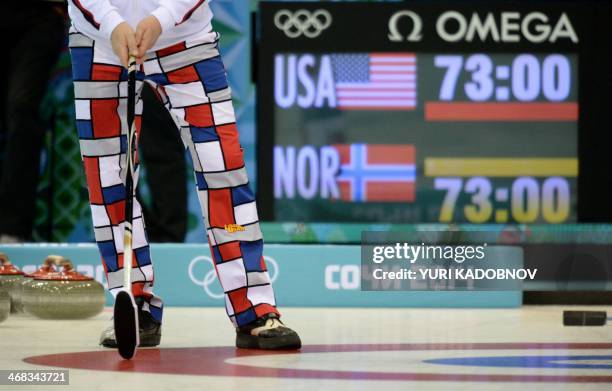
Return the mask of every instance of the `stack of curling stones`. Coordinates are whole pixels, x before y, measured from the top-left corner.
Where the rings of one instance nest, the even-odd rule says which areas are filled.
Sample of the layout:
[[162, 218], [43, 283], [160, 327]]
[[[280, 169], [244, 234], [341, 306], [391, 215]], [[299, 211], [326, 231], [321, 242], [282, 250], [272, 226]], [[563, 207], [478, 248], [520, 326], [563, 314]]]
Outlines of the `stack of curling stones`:
[[[19, 271], [19, 278], [14, 277], [9, 280], [4, 274], [0, 276], [2, 280], [2, 285], [9, 285], [8, 292], [11, 302], [11, 308], [16, 312], [23, 312], [44, 319], [85, 319], [99, 314], [103, 309], [105, 301], [103, 286], [92, 278], [76, 272], [70, 260], [58, 255], [51, 255], [46, 258], [41, 267], [31, 274], [24, 274]], [[10, 264], [6, 256], [3, 264]], [[5, 266], [0, 270], [6, 270]]]
[[[24, 312], [45, 319], [85, 319], [99, 314], [103, 309], [105, 301], [103, 286], [92, 278], [79, 273], [74, 269], [70, 260], [60, 256], [49, 256], [40, 270], [32, 277], [30, 283], [23, 283], [22, 302]], [[44, 267], [51, 264], [55, 265], [57, 270], [44, 271]]]
[[18, 307], [15, 303], [15, 299], [18, 295], [17, 291], [21, 289], [21, 284], [24, 278], [24, 273], [11, 263], [8, 257], [4, 254], [0, 252], [0, 322], [5, 320], [8, 316], [10, 312], [17, 313]]

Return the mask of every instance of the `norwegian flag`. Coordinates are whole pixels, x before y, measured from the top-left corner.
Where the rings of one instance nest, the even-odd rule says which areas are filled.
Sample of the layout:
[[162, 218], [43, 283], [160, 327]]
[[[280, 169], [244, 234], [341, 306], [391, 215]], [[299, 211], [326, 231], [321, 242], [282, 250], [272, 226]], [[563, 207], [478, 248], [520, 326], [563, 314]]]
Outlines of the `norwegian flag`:
[[372, 53], [368, 54], [335, 54], [331, 56], [336, 90], [337, 106], [341, 110], [414, 110], [417, 104], [416, 57], [415, 53]]
[[340, 192], [340, 198], [345, 201], [356, 202], [413, 202], [415, 198], [416, 162], [416, 154], [414, 145], [395, 145], [379, 144], [375, 145], [361, 144], [350, 144], [346, 145], [334, 145], [340, 157], [340, 172], [336, 178]]

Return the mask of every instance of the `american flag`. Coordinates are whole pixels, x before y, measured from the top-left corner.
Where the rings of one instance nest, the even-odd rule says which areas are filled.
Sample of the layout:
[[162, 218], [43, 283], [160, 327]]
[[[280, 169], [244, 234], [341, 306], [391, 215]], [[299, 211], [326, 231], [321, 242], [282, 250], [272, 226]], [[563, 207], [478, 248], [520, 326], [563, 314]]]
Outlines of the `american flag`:
[[416, 57], [414, 53], [368, 53], [364, 54], [335, 54], [331, 56], [336, 89], [337, 107], [341, 110], [414, 110], [417, 104]]
[[416, 150], [414, 145], [406, 144], [337, 144], [332, 146], [338, 151], [341, 166], [340, 171], [336, 179], [340, 192], [340, 199], [350, 202], [415, 202], [416, 162]]

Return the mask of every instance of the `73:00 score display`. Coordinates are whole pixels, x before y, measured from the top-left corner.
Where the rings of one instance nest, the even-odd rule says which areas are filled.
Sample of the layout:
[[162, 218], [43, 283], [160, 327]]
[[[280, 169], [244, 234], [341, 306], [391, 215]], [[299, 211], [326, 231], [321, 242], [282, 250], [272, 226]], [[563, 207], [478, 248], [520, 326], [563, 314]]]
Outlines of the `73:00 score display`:
[[465, 78], [462, 89], [467, 99], [471, 101], [484, 101], [492, 99], [498, 101], [514, 100], [524, 102], [529, 102], [540, 99], [553, 102], [564, 101], [569, 97], [572, 90], [573, 74], [574, 70], [569, 57], [562, 54], [550, 54], [543, 57], [528, 53], [519, 54], [511, 58], [502, 59], [499, 55], [495, 57], [485, 54], [480, 53], [468, 55], [436, 55], [434, 59], [434, 66], [444, 70], [444, 75], [439, 92], [439, 100], [444, 101], [450, 101], [456, 99], [458, 90], [461, 86], [460, 79]]
[[[491, 178], [483, 177], [460, 178], [454, 177], [439, 177], [434, 179], [435, 190], [444, 191], [444, 197], [440, 208], [439, 221], [444, 223], [463, 220], [472, 223], [505, 223], [510, 221], [518, 223], [533, 223], [537, 222], [556, 223], [562, 223], [568, 220], [570, 216], [570, 185], [567, 178], [561, 177], [550, 177], [546, 178], [524, 177], [513, 178], [509, 185], [494, 183]], [[467, 198], [466, 202], [458, 202], [460, 198]]]

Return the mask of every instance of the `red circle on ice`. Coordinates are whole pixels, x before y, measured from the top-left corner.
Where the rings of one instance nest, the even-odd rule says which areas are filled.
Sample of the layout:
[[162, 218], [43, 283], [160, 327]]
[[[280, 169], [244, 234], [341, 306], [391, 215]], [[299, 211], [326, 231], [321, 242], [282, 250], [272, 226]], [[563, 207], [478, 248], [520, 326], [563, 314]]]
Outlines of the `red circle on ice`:
[[517, 350], [522, 354], [530, 350], [557, 350], [566, 351], [574, 349], [612, 350], [612, 343], [458, 343], [456, 344], [357, 344], [335, 345], [306, 345], [299, 351], [268, 351], [239, 349], [232, 347], [205, 347], [183, 348], [140, 349], [133, 360], [122, 360], [115, 350], [55, 354], [29, 357], [23, 360], [31, 364], [67, 368], [93, 370], [214, 376], [304, 378], [362, 380], [431, 381], [502, 382], [571, 382], [604, 383], [612, 382], [612, 375], [549, 375], [537, 374], [533, 375], [444, 373], [404, 372], [406, 373], [300, 369], [259, 367], [225, 362], [232, 358], [287, 354], [325, 353], [381, 351], [426, 351], [463, 350], [467, 352], [494, 350]]

